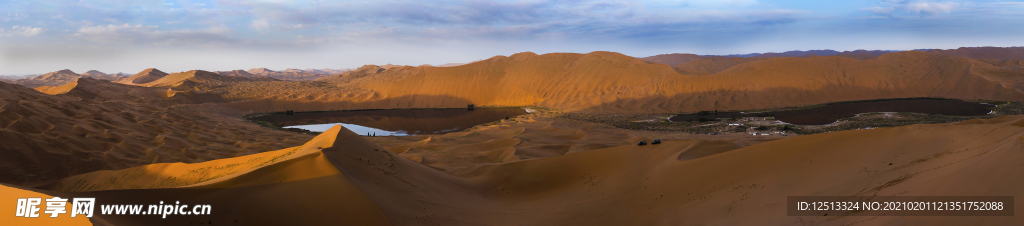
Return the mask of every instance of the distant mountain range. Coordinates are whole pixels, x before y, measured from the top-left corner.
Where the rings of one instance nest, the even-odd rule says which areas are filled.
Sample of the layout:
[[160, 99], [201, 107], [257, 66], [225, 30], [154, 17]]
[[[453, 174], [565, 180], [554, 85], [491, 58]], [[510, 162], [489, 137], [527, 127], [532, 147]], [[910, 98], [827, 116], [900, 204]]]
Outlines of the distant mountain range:
[[[918, 51], [933, 52], [962, 57], [977, 59], [1012, 60], [1017, 60], [1024, 59], [1024, 47], [993, 47], [988, 46], [984, 47], [962, 47], [955, 49], [914, 49], [908, 51]], [[779, 53], [770, 52], [766, 53], [733, 54], [729, 55], [699, 55], [703, 57], [710, 57], [714, 56], [723, 57], [797, 57], [824, 56], [840, 55], [843, 56], [877, 56], [888, 53], [905, 51], [903, 50], [865, 50], [845, 51], [841, 52], [833, 50], [826, 49], [824, 50], [790, 51]]]
[[[667, 54], [638, 58], [647, 62], [666, 64], [673, 67], [678, 73], [692, 75], [707, 75], [717, 73], [734, 66], [745, 63], [767, 59], [782, 57], [789, 57], [806, 58], [816, 56], [840, 56], [859, 60], [872, 59], [886, 54], [904, 51], [888, 50], [865, 50], [845, 51], [841, 52], [832, 50], [810, 50], [808, 51], [789, 51], [781, 53], [759, 53], [728, 55], [723, 56], [715, 55], [700, 55], [681, 53]], [[956, 49], [917, 49], [909, 51], [929, 52], [981, 60], [1024, 60], [1024, 47], [963, 47]]]
[[130, 84], [143, 84], [151, 82], [159, 79], [169, 74], [154, 68], [148, 68], [132, 76], [116, 80], [115, 83]]
[[[118, 83], [139, 85], [155, 81], [169, 74], [154, 68], [149, 68], [135, 74], [128, 74], [121, 72], [110, 74], [95, 70], [91, 70], [81, 74], [76, 73], [68, 69], [61, 70], [40, 75], [22, 75], [18, 76], [0, 75], [0, 81], [21, 85], [26, 87], [33, 88], [44, 86], [58, 86], [70, 83], [82, 77], [111, 81]], [[223, 71], [214, 73], [224, 76], [229, 76], [255, 78], [266, 77], [282, 80], [313, 80], [319, 78], [340, 74], [344, 72], [351, 71], [353, 69], [294, 69], [290, 68], [282, 71], [276, 71], [264, 68], [255, 68], [247, 71], [243, 70]]]
[[700, 55], [707, 57], [711, 56], [732, 57], [798, 57], [821, 56], [827, 56], [847, 54], [852, 55], [865, 55], [878, 56], [886, 53], [899, 52], [901, 50], [865, 50], [845, 51], [841, 52], [833, 50], [826, 49], [824, 50], [793, 51], [789, 51], [781, 53], [776, 53], [772, 52], [766, 53], [734, 54], [730, 55]]
[[929, 52], [939, 53], [961, 57], [965, 57], [975, 59], [1007, 60], [1024, 60], [1024, 47], [963, 47], [956, 49], [948, 49], [944, 50], [940, 49], [936, 49], [926, 50]]
[[290, 80], [294, 81], [303, 80], [313, 80], [319, 78], [340, 74], [344, 72], [350, 71], [353, 69], [331, 69], [327, 68], [321, 69], [296, 69], [290, 68], [280, 71], [276, 71], [265, 68], [252, 68], [254, 69], [244, 70], [221, 71], [215, 72], [221, 75], [228, 76], [251, 77], [260, 76], [273, 78], [283, 80]]
[[[827, 50], [790, 51], [779, 53], [759, 53], [724, 55], [700, 55], [680, 53], [657, 55], [638, 59], [653, 63], [660, 63], [670, 65], [678, 72], [683, 74], [700, 75], [714, 74], [736, 65], [765, 59], [781, 57], [793, 57], [804, 58], [816, 56], [839, 56], [862, 60], [875, 58], [882, 55], [902, 51], [896, 50], [870, 50], [840, 51]], [[82, 77], [86, 77], [117, 82], [125, 84], [141, 84], [153, 81], [169, 74], [154, 68], [150, 68], [133, 75], [123, 73], [109, 74], [95, 70], [79, 74], [67, 69], [39, 75], [0, 75], [0, 81], [18, 84], [31, 88], [43, 86], [56, 86], [63, 85]], [[249, 77], [267, 77], [282, 80], [290, 80], [295, 81], [320, 79], [353, 71], [353, 69], [298, 69], [290, 68], [279, 71], [272, 70], [265, 68], [254, 68], [247, 70], [219, 71], [214, 73], [224, 76]], [[917, 49], [909, 51], [922, 51], [981, 60], [1024, 60], [1024, 47], [962, 47], [955, 49]], [[451, 63], [434, 66], [435, 67], [454, 67], [466, 65], [461, 63]]]
[[20, 79], [14, 80], [12, 82], [26, 87], [33, 88], [43, 86], [56, 86], [66, 84], [75, 80], [81, 77], [86, 77], [111, 81], [117, 80], [123, 78], [123, 75], [119, 74], [108, 74], [93, 70], [87, 72], [82, 74], [78, 74], [65, 68], [64, 70], [56, 71], [33, 77], [28, 77]]

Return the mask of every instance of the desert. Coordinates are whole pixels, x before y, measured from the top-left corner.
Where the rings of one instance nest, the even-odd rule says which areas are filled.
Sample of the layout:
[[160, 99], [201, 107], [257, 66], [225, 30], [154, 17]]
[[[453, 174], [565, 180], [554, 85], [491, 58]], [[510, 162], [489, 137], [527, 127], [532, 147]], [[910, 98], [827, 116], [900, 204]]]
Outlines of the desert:
[[[785, 215], [786, 195], [868, 196], [969, 194], [980, 189], [992, 194], [1019, 195], [1021, 184], [1003, 180], [1022, 173], [1016, 165], [1024, 140], [1024, 120], [1011, 105], [1022, 101], [1019, 68], [990, 65], [989, 61], [927, 52], [897, 52], [861, 60], [835, 56], [755, 58], [706, 75], [686, 75], [666, 64], [648, 62], [608, 51], [585, 54], [519, 54], [451, 67], [370, 66], [311, 81], [289, 81], [257, 76], [226, 76], [201, 70], [172, 73], [149, 69], [116, 82], [83, 77], [62, 85], [30, 88], [3, 83], [3, 184], [5, 191], [65, 197], [95, 197], [105, 203], [176, 201], [214, 205], [219, 211], [211, 216], [176, 216], [164, 219], [147, 216], [100, 215], [78, 223], [106, 225], [175, 225], [204, 222], [255, 225], [301, 224], [402, 225], [473, 225], [477, 224], [588, 225], [704, 224], [783, 225], [803, 223], [857, 225], [960, 223], [1012, 224], [1018, 217], [879, 217], [857, 216], [797, 217]], [[933, 124], [912, 122], [905, 125], [804, 133], [796, 129], [767, 136], [751, 136], [744, 131], [726, 130], [711, 135], [657, 127], [668, 124], [706, 124], [718, 122], [671, 122], [666, 116], [700, 111], [778, 109], [855, 100], [895, 99], [917, 97], [1001, 101], [992, 113]], [[418, 113], [422, 119], [406, 114], [339, 110], [439, 108], [472, 115], [466, 104], [476, 104], [481, 110], [517, 107], [531, 110], [495, 119], [466, 119], [477, 125], [463, 131], [405, 136], [366, 136], [337, 125], [324, 132], [285, 131], [280, 126], [348, 121], [387, 130], [423, 125], [419, 130], [444, 131], [440, 115]], [[281, 125], [253, 123], [251, 116], [262, 116]], [[957, 84], [928, 80], [931, 75], [957, 79]], [[771, 121], [748, 116], [760, 121], [733, 119], [748, 125]], [[640, 146], [635, 143], [656, 139], [664, 143]], [[314, 111], [332, 114], [328, 118], [304, 113]]]
[[40, 1], [0, 3], [0, 116], [0, 225], [648, 225], [1024, 225], [1024, 201], [1024, 46], [1020, 2], [910, 0], [873, 2], [705, 1], [300, 1], [174, 1], [152, 2], [94, 1], [62, 2]]

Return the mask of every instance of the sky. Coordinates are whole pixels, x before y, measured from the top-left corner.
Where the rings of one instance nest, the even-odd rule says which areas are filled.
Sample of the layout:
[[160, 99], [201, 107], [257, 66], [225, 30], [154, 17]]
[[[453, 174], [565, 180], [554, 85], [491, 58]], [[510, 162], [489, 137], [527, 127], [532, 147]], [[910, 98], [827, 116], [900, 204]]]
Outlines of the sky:
[[998, 0], [876, 0], [870, 1], [854, 0], [832, 1], [808, 0], [633, 1], [627, 0], [598, 1], [582, 0], [543, 1], [533, 0], [380, 0], [358, 1], [224, 0], [133, 1], [127, 0], [0, 0], [0, 75], [40, 74], [65, 69], [81, 73], [92, 69], [110, 73], [122, 72], [133, 74], [150, 67], [172, 72], [199, 69], [213, 71], [264, 67], [274, 70], [290, 68], [354, 68], [368, 64], [432, 65], [467, 62], [528, 51], [536, 53], [611, 51], [637, 57], [674, 53], [717, 55], [828, 49], [841, 51], [862, 49], [875, 50], [945, 49], [982, 46], [1024, 46], [1024, 1]]

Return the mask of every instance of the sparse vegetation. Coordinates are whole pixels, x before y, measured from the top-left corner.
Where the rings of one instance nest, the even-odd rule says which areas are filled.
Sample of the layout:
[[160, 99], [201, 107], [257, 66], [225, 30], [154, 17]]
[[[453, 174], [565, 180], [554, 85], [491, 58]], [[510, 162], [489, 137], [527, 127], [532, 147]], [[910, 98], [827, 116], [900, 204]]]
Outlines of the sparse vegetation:
[[[592, 122], [610, 125], [620, 128], [634, 130], [665, 131], [678, 131], [699, 134], [711, 134], [718, 132], [744, 133], [749, 131], [751, 126], [755, 131], [786, 131], [799, 134], [810, 134], [827, 132], [870, 128], [891, 127], [916, 124], [937, 124], [958, 122], [974, 119], [986, 119], [1006, 115], [1017, 115], [1024, 114], [1024, 102], [974, 101], [970, 102], [977, 102], [992, 103], [998, 105], [991, 114], [976, 116], [957, 116], [914, 113], [865, 113], [855, 117], [842, 119], [835, 123], [829, 125], [815, 126], [801, 126], [774, 122], [770, 117], [768, 121], [758, 120], [764, 117], [752, 117], [736, 119], [702, 120], [695, 121], [673, 122], [667, 120], [672, 114], [628, 114], [606, 113], [563, 113], [556, 117], [565, 120]], [[797, 107], [799, 108], [769, 109], [774, 111], [783, 110], [806, 109], [811, 107]], [[745, 126], [729, 126], [730, 123], [752, 124]], [[710, 114], [707, 111], [697, 113]]]

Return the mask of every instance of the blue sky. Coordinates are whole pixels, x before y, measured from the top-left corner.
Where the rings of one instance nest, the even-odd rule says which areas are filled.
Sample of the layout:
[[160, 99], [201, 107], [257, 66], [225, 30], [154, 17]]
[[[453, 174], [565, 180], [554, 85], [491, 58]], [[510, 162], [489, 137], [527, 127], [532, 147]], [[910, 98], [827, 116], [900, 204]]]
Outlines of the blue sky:
[[80, 73], [93, 69], [104, 71], [134, 73], [153, 66], [164, 71], [245, 69], [263, 67], [278, 70], [289, 68], [349, 68], [369, 64], [393, 64], [414, 65], [465, 62], [528, 51], [537, 53], [611, 51], [639, 57], [668, 53], [726, 54], [822, 49], [846, 50], [867, 49], [895, 50], [984, 46], [1024, 46], [1024, 1], [995, 0], [989, 1], [936, 0], [812, 1], [797, 0], [645, 1], [615, 0], [611, 1], [461, 0], [435, 1], [396, 0], [356, 1], [223, 0], [137, 1], [122, 0], [38, 1], [0, 0], [0, 73], [9, 75], [42, 73], [68, 68]]

